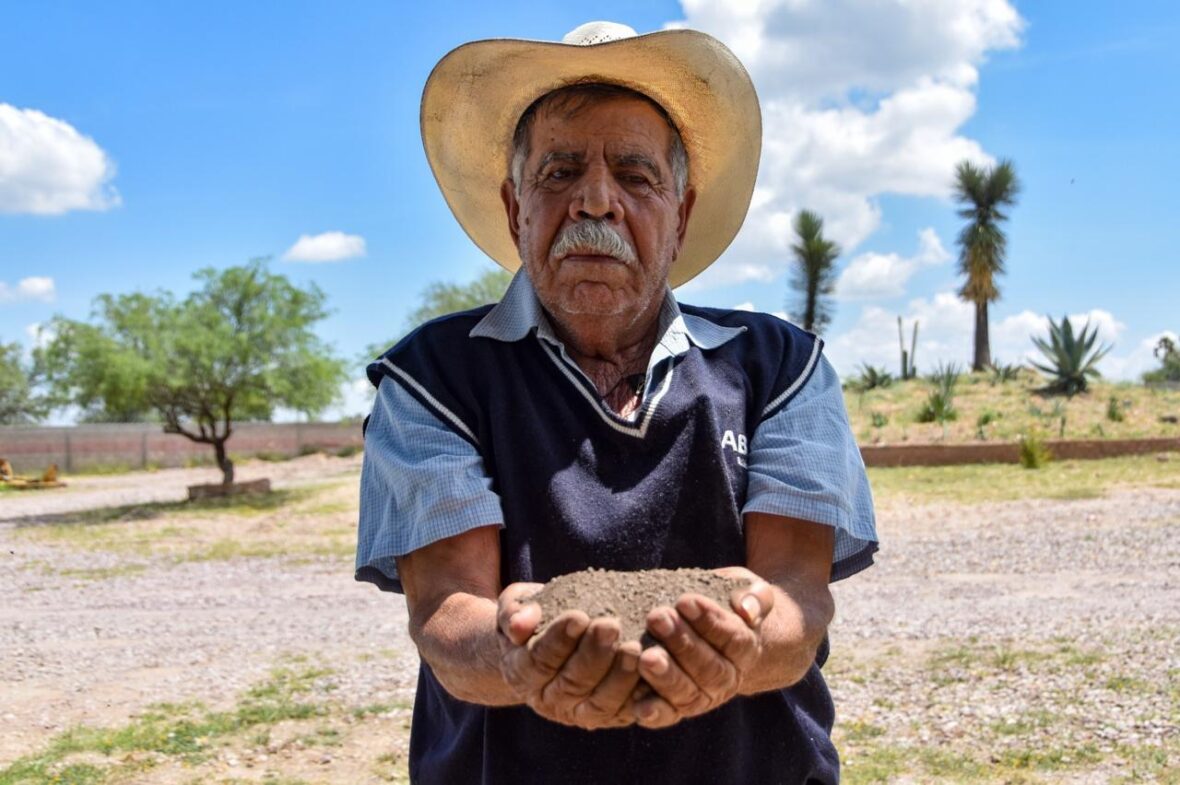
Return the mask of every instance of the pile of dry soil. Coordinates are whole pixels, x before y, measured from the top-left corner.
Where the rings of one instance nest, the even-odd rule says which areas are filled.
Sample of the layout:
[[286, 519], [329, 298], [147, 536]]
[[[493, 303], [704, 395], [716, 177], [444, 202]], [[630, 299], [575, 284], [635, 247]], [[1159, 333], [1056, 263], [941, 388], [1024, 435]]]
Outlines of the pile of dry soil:
[[591, 618], [610, 616], [618, 618], [621, 625], [621, 641], [638, 640], [646, 646], [656, 643], [646, 632], [646, 616], [653, 608], [672, 605], [685, 593], [696, 593], [716, 602], [724, 608], [730, 608], [730, 595], [733, 590], [747, 585], [745, 581], [722, 577], [703, 569], [664, 569], [630, 572], [591, 569], [555, 577], [530, 599], [540, 604], [543, 616], [538, 633], [551, 621], [566, 610], [581, 610]]

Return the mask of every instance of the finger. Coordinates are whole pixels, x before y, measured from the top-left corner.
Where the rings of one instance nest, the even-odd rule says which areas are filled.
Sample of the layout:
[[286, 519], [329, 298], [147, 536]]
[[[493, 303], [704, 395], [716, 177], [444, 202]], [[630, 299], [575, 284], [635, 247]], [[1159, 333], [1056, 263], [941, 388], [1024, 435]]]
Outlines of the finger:
[[511, 647], [502, 659], [502, 671], [507, 681], [519, 691], [529, 691], [538, 690], [550, 681], [576, 648], [589, 620], [585, 614], [579, 611], [570, 611], [560, 615], [539, 634], [528, 641], [527, 645]]
[[576, 648], [544, 689], [541, 696], [543, 701], [555, 706], [565, 703], [581, 702], [589, 696], [609, 671], [615, 656], [615, 648], [620, 632], [619, 623], [613, 619], [597, 619], [592, 622], [579, 640]]
[[[515, 583], [505, 588], [499, 597], [497, 611], [497, 627], [500, 633], [504, 634], [516, 645], [523, 644], [533, 633], [541, 618], [540, 606], [529, 600], [542, 588], [542, 584], [530, 583]], [[527, 610], [526, 614], [515, 619], [521, 612]]]
[[[653, 622], [653, 634], [657, 634], [662, 644], [700, 691], [706, 693], [714, 705], [726, 700], [736, 692], [739, 680], [738, 663], [732, 661], [708, 640], [701, 636], [680, 613], [699, 618], [705, 611], [704, 604], [712, 605], [720, 616], [720, 608], [697, 595], [686, 595], [677, 602], [677, 613], [659, 612]], [[752, 633], [740, 618], [731, 613], [726, 613], [731, 633], [743, 633], [752, 638]], [[659, 635], [655, 630], [668, 630], [666, 634]], [[745, 656], [740, 664], [745, 664]], [[726, 620], [719, 620], [720, 625]]]
[[680, 714], [691, 716], [702, 713], [712, 707], [710, 697], [701, 691], [680, 667], [666, 650], [659, 645], [646, 650], [641, 654], [639, 662], [639, 673], [657, 695], [668, 703]]
[[760, 635], [741, 618], [712, 601], [699, 595], [686, 595], [677, 602], [677, 610], [699, 637], [726, 660], [733, 664], [739, 672], [744, 671], [755, 664], [760, 652]]
[[639, 685], [638, 663], [641, 651], [640, 643], [629, 641], [619, 646], [609, 670], [588, 696], [575, 708], [574, 717], [580, 723], [589, 723], [596, 720], [603, 721], [607, 727], [625, 725], [632, 723], [632, 713], [628, 709], [634, 691]]
[[538, 603], [528, 603], [523, 605], [518, 605], [516, 610], [505, 616], [500, 628], [505, 637], [514, 645], [518, 646], [523, 645], [533, 636], [542, 619], [543, 613]]
[[730, 601], [734, 610], [750, 627], [755, 628], [765, 619], [772, 609], [774, 604], [774, 595], [772, 587], [766, 581], [758, 580], [749, 586], [734, 590], [731, 594]]
[[657, 729], [669, 727], [679, 722], [683, 717], [672, 705], [658, 695], [654, 694], [636, 703], [633, 710], [638, 724], [642, 727], [649, 729]]

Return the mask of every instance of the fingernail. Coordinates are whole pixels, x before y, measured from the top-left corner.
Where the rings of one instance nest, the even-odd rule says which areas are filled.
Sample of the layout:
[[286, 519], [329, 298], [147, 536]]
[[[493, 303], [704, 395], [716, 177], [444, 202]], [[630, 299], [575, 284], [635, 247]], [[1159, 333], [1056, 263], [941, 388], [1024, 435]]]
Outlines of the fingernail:
[[656, 616], [653, 622], [654, 631], [658, 634], [663, 636], [670, 635], [674, 629], [674, 622], [670, 614], [663, 612]]
[[655, 714], [655, 707], [649, 704], [641, 703], [636, 706], [636, 713], [640, 716], [646, 719], [652, 718]]
[[596, 642], [602, 646], [611, 646], [618, 638], [618, 630], [613, 627], [601, 627], [596, 628], [595, 637]]
[[681, 615], [690, 621], [694, 621], [700, 617], [701, 610], [696, 601], [689, 601], [684, 603], [682, 607], [678, 607], [678, 610]]
[[568, 621], [565, 627], [565, 632], [568, 637], [578, 637], [583, 632], [584, 628], [581, 620], [576, 618], [575, 618]]
[[670, 665], [666, 657], [660, 657], [652, 664], [651, 671], [658, 675], [664, 675], [669, 669]]
[[760, 605], [757, 599], [751, 595], [747, 595], [742, 599], [741, 604], [742, 608], [746, 611], [748, 618], [752, 621], [757, 620], [760, 612]]

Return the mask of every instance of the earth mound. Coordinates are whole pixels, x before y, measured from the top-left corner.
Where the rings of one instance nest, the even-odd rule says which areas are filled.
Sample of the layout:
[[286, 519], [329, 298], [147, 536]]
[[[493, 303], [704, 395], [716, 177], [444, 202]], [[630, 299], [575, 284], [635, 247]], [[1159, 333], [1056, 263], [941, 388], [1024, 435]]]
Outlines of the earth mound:
[[733, 590], [749, 585], [745, 581], [718, 576], [710, 570], [685, 568], [681, 569], [661, 569], [631, 572], [591, 569], [555, 577], [530, 599], [542, 606], [542, 620], [536, 632], [541, 632], [548, 623], [566, 610], [581, 610], [591, 618], [614, 616], [621, 622], [621, 641], [638, 640], [645, 646], [656, 643], [646, 632], [645, 618], [652, 609], [662, 606], [673, 606], [679, 597], [687, 593], [700, 594], [727, 609], [731, 608], [730, 595]]

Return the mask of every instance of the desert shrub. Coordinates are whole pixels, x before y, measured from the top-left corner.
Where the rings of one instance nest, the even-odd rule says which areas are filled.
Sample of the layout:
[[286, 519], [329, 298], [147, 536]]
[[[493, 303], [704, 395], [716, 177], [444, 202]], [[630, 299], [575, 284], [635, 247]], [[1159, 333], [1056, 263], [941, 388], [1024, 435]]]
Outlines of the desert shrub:
[[1112, 422], [1120, 422], [1124, 421], [1125, 417], [1122, 404], [1117, 396], [1110, 396], [1108, 400], [1106, 411], [1106, 419]]
[[1040, 469], [1052, 461], [1053, 457], [1051, 450], [1036, 434], [1028, 433], [1021, 437], [1019, 459], [1020, 465], [1026, 469]]
[[873, 411], [870, 415], [872, 427], [879, 429], [884, 427], [888, 424], [889, 420], [887, 415], [881, 412]]
[[355, 445], [346, 445], [337, 449], [334, 454], [338, 457], [345, 458], [350, 457], [359, 453], [362, 451], [362, 446], [353, 444]]

